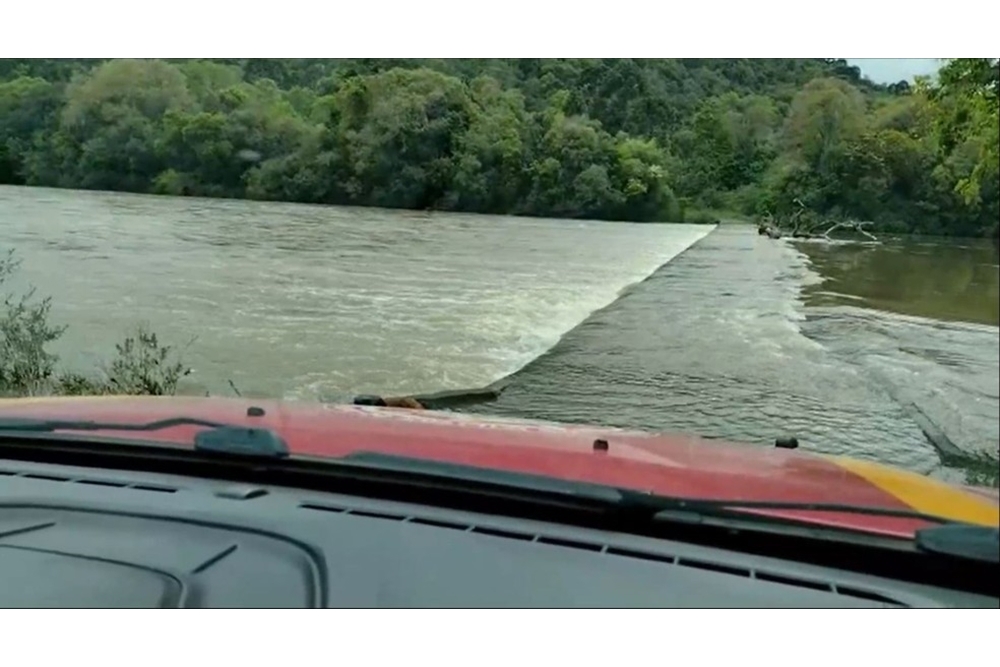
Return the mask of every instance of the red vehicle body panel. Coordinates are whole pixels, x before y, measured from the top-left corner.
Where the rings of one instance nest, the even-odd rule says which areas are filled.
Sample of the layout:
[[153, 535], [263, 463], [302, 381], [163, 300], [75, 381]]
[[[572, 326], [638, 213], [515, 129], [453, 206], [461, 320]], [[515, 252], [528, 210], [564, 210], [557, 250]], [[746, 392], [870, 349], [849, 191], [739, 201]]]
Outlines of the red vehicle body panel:
[[[361, 451], [386, 453], [630, 488], [668, 495], [731, 501], [769, 501], [848, 504], [924, 512], [985, 525], [1000, 525], [1000, 501], [994, 489], [968, 489], [876, 464], [766, 446], [723, 442], [696, 437], [414, 410], [239, 399], [167, 397], [91, 397], [0, 400], [0, 417], [88, 420], [132, 423], [184, 416], [273, 429], [283, 437], [293, 454], [334, 457]], [[760, 510], [767, 514], [809, 519], [815, 523], [899, 536], [911, 536], [925, 521], [854, 514]], [[190, 444], [197, 427], [183, 426], [152, 432], [100, 432], [107, 436]], [[246, 416], [250, 405], [264, 408], [264, 416]], [[595, 450], [594, 441], [599, 438], [608, 441], [607, 451]]]

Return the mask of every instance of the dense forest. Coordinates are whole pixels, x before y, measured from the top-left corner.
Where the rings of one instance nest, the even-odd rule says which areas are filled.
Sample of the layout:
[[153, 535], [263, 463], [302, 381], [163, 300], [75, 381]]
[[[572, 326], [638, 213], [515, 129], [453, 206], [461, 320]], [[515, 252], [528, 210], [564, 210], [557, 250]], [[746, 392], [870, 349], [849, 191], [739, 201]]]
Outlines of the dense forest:
[[950, 235], [996, 235], [1000, 209], [998, 162], [998, 69], [996, 59], [958, 59], [945, 62], [937, 81], [876, 86], [841, 59], [463, 59], [417, 60], [364, 59], [66, 60], [0, 59], [0, 183], [185, 195], [633, 221], [704, 220], [706, 211], [779, 215], [801, 205], [818, 217], [872, 221], [879, 230]]

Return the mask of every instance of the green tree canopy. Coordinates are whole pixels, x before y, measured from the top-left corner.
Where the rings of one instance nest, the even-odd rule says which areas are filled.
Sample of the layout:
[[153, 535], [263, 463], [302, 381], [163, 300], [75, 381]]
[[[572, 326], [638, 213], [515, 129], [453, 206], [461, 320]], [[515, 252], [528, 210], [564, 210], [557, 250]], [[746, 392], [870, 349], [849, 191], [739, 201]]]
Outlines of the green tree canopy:
[[841, 59], [362, 59], [66, 60], [10, 59], [0, 61], [0, 182], [155, 193], [638, 221], [678, 221], [694, 207], [749, 214], [784, 211], [803, 201], [815, 215], [872, 220], [880, 229], [954, 235], [996, 234], [998, 214], [998, 71], [996, 59], [955, 59], [944, 62], [938, 80], [879, 87]]

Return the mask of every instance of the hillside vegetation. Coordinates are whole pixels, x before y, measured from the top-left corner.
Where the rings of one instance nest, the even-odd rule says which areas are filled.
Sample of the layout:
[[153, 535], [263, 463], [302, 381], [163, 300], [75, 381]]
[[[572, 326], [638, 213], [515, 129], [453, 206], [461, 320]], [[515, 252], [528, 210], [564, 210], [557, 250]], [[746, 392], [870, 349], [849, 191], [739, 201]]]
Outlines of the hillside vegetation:
[[842, 60], [804, 59], [674, 60], [670, 59], [316, 60], [7, 60], [0, 60], [0, 183], [184, 195], [632, 221], [704, 220], [704, 211], [779, 215], [801, 205], [821, 218], [871, 220], [879, 230], [962, 236], [996, 235], [998, 218], [997, 59], [957, 59], [944, 64], [938, 84], [875, 86]]

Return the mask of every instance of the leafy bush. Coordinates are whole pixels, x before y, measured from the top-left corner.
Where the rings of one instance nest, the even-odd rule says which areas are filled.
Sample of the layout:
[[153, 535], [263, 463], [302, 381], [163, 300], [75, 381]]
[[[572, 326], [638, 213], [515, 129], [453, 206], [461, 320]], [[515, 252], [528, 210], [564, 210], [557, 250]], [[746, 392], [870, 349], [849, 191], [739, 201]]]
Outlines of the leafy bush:
[[65, 326], [51, 326], [49, 319], [51, 304], [51, 298], [35, 299], [35, 289], [29, 288], [19, 296], [8, 290], [8, 286], [21, 263], [15, 258], [12, 250], [0, 256], [0, 357], [0, 395], [31, 395], [42, 392], [49, 383], [54, 373], [57, 357], [46, 349], [47, 345], [58, 339], [65, 331]]
[[173, 346], [161, 344], [156, 334], [141, 325], [115, 345], [116, 354], [106, 368], [93, 375], [57, 371], [58, 356], [47, 348], [60, 338], [67, 328], [63, 325], [53, 325], [50, 321], [51, 298], [36, 298], [34, 288], [29, 287], [21, 294], [13, 293], [8, 287], [20, 264], [11, 251], [0, 257], [0, 387], [0, 396], [63, 395], [173, 395], [180, 380], [192, 370], [184, 365]]
[[161, 345], [156, 335], [143, 326], [139, 326], [133, 333], [115, 346], [117, 352], [108, 369], [105, 385], [107, 389], [104, 393], [139, 395], [171, 395], [175, 393], [179, 380], [190, 373], [191, 369], [187, 367], [178, 359], [174, 357], [174, 347], [167, 345]]

